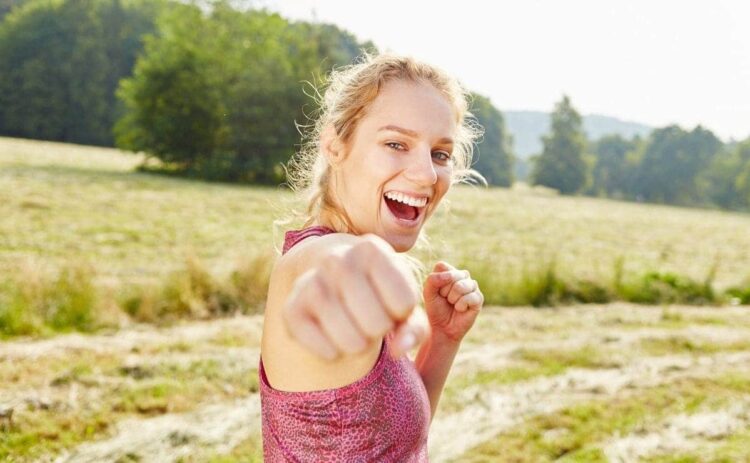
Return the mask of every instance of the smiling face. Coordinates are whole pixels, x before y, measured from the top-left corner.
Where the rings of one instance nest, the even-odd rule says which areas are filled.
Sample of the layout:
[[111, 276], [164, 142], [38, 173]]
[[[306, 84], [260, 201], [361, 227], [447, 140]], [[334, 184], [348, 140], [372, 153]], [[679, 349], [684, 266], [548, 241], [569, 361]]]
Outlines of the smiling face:
[[[332, 172], [332, 191], [337, 201], [351, 221], [358, 234], [373, 233], [388, 241], [398, 252], [405, 252], [413, 246], [425, 221], [432, 215], [451, 183], [453, 141], [457, 127], [453, 109], [446, 97], [430, 84], [398, 80], [393, 80], [386, 83], [359, 121], [346, 147], [336, 152], [336, 145], [324, 140], [322, 144], [324, 152], [335, 164], [337, 158], [343, 158]], [[326, 224], [326, 219], [321, 216], [321, 223]]]

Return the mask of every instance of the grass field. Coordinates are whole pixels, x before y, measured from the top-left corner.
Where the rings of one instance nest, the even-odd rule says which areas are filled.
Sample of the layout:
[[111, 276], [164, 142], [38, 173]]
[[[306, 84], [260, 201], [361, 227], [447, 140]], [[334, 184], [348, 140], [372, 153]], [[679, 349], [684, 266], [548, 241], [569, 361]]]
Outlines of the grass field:
[[[45, 274], [54, 283], [55, 274], [66, 268], [95, 289], [100, 288], [120, 305], [128, 305], [119, 293], [136, 287], [131, 305], [181, 291], [161, 288], [143, 296], [142, 285], [202, 285], [196, 293], [209, 293], [238, 268], [243, 284], [253, 279], [260, 293], [265, 284], [264, 273], [249, 275], [247, 267], [274, 259], [274, 245], [281, 247], [283, 229], [274, 237], [272, 220], [285, 216], [291, 206], [299, 206], [289, 192], [281, 188], [212, 184], [134, 172], [142, 158], [115, 150], [0, 138], [0, 272], [19, 276], [23, 286]], [[750, 215], [716, 211], [637, 204], [590, 198], [559, 197], [538, 190], [518, 188], [514, 190], [456, 186], [426, 228], [433, 247], [413, 250], [413, 254], [429, 266], [440, 258], [469, 269], [481, 283], [488, 302], [506, 305], [546, 305], [563, 300], [598, 302], [621, 299], [642, 302], [729, 302], [720, 292], [734, 286], [750, 302]], [[262, 295], [256, 294], [246, 302], [258, 305]], [[196, 275], [216, 281], [193, 281]], [[169, 279], [191, 280], [184, 283], [169, 283]], [[201, 294], [191, 294], [181, 299], [199, 298]], [[234, 298], [226, 291], [217, 298]]]
[[[243, 462], [261, 461], [257, 366], [262, 317], [257, 312], [275, 243], [271, 222], [294, 204], [290, 194], [282, 189], [210, 184], [133, 172], [141, 158], [113, 150], [0, 138], [0, 326], [28, 328], [9, 330], [0, 345], [0, 461]], [[492, 298], [459, 352], [430, 432], [430, 461], [480, 462], [609, 461], [700, 462], [750, 461], [750, 308], [716, 297], [700, 307], [669, 303], [639, 305], [623, 302], [541, 308], [496, 306], [496, 302], [527, 302], [561, 281], [586, 282], [609, 289], [618, 267], [623, 273], [619, 295], [644, 293], [643, 280], [669, 286], [680, 294], [700, 291], [706, 279], [717, 294], [729, 287], [750, 288], [750, 215], [557, 196], [539, 189], [487, 190], [463, 186], [453, 190], [428, 227], [433, 249], [414, 252], [429, 266], [438, 258], [468, 267]], [[237, 300], [246, 304], [245, 314], [196, 320], [214, 311], [227, 314]], [[134, 321], [160, 322], [162, 313], [182, 314], [168, 326]], [[22, 318], [35, 310], [48, 318], [40, 326]], [[92, 334], [57, 334], [70, 329], [93, 330]]]

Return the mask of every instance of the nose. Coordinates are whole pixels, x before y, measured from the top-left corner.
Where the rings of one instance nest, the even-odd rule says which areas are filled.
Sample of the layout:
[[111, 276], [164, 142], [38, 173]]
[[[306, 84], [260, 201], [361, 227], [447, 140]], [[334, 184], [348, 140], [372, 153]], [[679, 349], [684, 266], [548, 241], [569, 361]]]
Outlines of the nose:
[[437, 179], [437, 174], [433, 164], [431, 150], [428, 148], [419, 150], [411, 159], [412, 162], [407, 170], [407, 177], [415, 183], [421, 185], [432, 185], [436, 183]]

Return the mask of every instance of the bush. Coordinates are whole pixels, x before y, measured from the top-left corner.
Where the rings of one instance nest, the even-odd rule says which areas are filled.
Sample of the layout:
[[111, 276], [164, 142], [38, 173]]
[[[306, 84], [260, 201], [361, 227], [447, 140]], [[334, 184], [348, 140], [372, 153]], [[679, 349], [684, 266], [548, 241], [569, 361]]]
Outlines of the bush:
[[0, 300], [0, 331], [4, 336], [42, 334], [47, 331], [93, 331], [100, 323], [100, 295], [93, 281], [93, 270], [85, 264], [72, 264], [60, 271], [56, 276], [52, 277], [37, 269], [23, 269], [14, 277], [8, 279], [1, 285], [2, 293]]

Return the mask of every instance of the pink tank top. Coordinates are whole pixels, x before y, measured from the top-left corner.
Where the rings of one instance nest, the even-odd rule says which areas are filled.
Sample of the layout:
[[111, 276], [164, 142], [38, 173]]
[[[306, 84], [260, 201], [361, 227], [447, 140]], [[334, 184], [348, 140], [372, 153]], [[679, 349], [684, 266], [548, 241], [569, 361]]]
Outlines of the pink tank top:
[[[383, 338], [379, 357], [370, 372], [353, 383], [339, 388], [304, 392], [291, 392], [276, 390], [268, 382], [261, 357], [259, 364], [259, 377], [262, 419], [263, 452], [265, 462], [409, 462], [419, 463], [428, 462], [427, 441], [431, 410], [427, 392], [413, 362], [405, 356], [395, 361], [389, 354], [388, 347], [392, 341], [392, 332]], [[304, 238], [335, 232], [322, 225], [286, 232], [283, 254]]]

